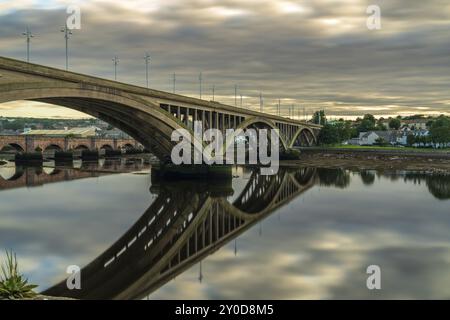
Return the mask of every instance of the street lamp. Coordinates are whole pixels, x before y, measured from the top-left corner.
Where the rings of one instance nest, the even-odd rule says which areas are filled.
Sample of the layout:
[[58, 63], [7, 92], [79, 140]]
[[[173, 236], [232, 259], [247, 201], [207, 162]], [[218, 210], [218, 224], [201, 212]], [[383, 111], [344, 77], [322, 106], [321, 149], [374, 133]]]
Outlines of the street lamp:
[[199, 75], [199, 96], [201, 100], [202, 98], [202, 72], [200, 72]]
[[145, 59], [146, 67], [146, 85], [148, 89], [149, 87], [149, 82], [148, 71], [149, 67], [150, 57], [149, 53], [147, 52], [144, 58]]
[[262, 92], [260, 92], [260, 112], [263, 112], [263, 99]]
[[173, 92], [175, 95], [176, 85], [176, 73], [173, 73]]
[[27, 62], [29, 62], [30, 58], [30, 39], [34, 37], [30, 30], [29, 29], [27, 25], [26, 30], [26, 32], [23, 32], [22, 35], [26, 36], [27, 46]]
[[116, 82], [117, 80], [117, 66], [119, 62], [119, 59], [116, 55], [112, 60], [114, 64], [114, 78]]
[[67, 24], [59, 31], [64, 32], [65, 43], [66, 57], [66, 70], [68, 70], [68, 44], [69, 36], [72, 35], [72, 31], [67, 27]]

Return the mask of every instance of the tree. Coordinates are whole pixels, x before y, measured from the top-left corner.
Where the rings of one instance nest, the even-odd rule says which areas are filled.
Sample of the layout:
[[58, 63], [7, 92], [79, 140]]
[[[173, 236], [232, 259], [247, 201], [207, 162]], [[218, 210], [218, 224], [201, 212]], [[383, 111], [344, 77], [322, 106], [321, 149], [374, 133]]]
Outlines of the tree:
[[319, 144], [323, 145], [334, 144], [340, 142], [339, 139], [339, 135], [338, 130], [335, 125], [327, 124], [325, 125], [324, 125], [319, 134], [318, 139]]
[[400, 119], [396, 118], [395, 119], [391, 119], [389, 122], [389, 128], [397, 130], [400, 128], [401, 124]]
[[366, 132], [375, 129], [376, 121], [373, 115], [369, 114], [366, 114], [361, 121], [361, 122], [358, 127], [358, 132]]
[[408, 146], [412, 146], [416, 141], [415, 136], [413, 134], [409, 134], [407, 137], [407, 144]]
[[327, 122], [326, 116], [324, 110], [319, 110], [321, 111], [317, 111], [313, 114], [312, 121], [315, 124], [325, 125]]
[[387, 131], [387, 128], [384, 124], [379, 121], [379, 122], [377, 123], [376, 130], [383, 131]]
[[439, 116], [433, 123], [430, 129], [431, 138], [434, 143], [446, 143], [450, 142], [450, 121], [447, 117], [443, 116]]
[[352, 132], [351, 123], [350, 121], [346, 121], [342, 120], [343, 121], [339, 121], [333, 125], [336, 127], [338, 136], [338, 142], [341, 142], [350, 139], [351, 137]]
[[376, 145], [383, 146], [388, 144], [386, 140], [382, 137], [380, 137], [376, 139], [375, 142]]

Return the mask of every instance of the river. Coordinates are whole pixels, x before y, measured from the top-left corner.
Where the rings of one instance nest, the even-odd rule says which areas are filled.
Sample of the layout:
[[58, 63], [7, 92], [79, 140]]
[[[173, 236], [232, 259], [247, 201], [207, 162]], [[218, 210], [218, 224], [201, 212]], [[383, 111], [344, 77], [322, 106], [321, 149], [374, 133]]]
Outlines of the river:
[[[0, 167], [0, 247], [17, 253], [20, 269], [43, 293], [81, 298], [164, 299], [309, 299], [450, 298], [450, 237], [450, 175], [390, 170], [356, 170], [304, 167], [280, 169], [276, 176], [261, 176], [257, 169], [237, 167], [233, 169], [233, 178], [227, 181], [177, 181], [156, 179], [150, 175], [151, 167], [141, 159], [121, 160], [57, 167], [52, 163], [45, 163], [43, 167], [17, 167], [10, 163]], [[66, 272], [70, 264], [81, 267], [82, 290], [68, 290], [65, 284]], [[367, 268], [371, 265], [379, 266], [381, 271], [381, 290], [367, 289]]]

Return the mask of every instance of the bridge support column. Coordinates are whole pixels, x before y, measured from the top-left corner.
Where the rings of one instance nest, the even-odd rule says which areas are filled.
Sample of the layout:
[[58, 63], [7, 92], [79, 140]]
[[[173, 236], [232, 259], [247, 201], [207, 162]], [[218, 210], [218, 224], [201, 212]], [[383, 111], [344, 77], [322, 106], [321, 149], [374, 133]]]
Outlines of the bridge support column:
[[26, 136], [25, 138], [25, 142], [24, 144], [25, 148], [24, 152], [29, 153], [35, 152], [34, 151], [35, 149], [34, 144], [34, 140], [35, 140], [33, 136]]
[[96, 146], [96, 139], [95, 137], [91, 137], [90, 140], [90, 147], [89, 145], [90, 151], [93, 151], [97, 149]]
[[182, 178], [191, 179], [217, 178], [222, 179], [232, 179], [232, 166], [226, 165], [182, 165], [164, 164], [157, 166], [153, 166], [151, 172], [153, 176], [158, 177], [184, 179]]

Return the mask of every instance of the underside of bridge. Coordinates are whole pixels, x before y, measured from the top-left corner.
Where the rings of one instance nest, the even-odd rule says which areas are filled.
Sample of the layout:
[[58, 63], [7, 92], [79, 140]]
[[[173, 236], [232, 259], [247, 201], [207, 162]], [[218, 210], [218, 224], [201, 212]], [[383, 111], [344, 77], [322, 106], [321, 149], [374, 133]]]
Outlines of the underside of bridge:
[[192, 142], [192, 148], [204, 147], [206, 143], [196, 140], [193, 131], [193, 121], [201, 121], [204, 129], [219, 129], [223, 134], [228, 129], [279, 129], [280, 148], [288, 149], [294, 146], [312, 146], [315, 142], [320, 126], [294, 120], [206, 101], [120, 83], [0, 57], [0, 103], [21, 100], [26, 100], [47, 103], [74, 109], [100, 119], [123, 131], [141, 143], [161, 160], [169, 161], [172, 149], [177, 142], [171, 141], [172, 132], [176, 129], [186, 129]]

